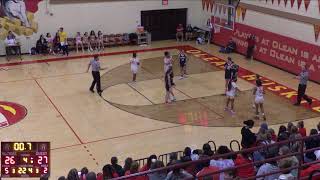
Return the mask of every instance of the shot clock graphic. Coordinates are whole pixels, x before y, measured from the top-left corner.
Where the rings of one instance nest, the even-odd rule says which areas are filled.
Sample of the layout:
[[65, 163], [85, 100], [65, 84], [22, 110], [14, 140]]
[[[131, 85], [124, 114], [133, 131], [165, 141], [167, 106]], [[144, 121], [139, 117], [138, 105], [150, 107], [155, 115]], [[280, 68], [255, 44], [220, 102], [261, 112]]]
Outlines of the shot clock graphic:
[[40, 177], [46, 174], [49, 174], [50, 166], [50, 142], [1, 142], [1, 171], [2, 177], [26, 177], [24, 178], [31, 177]]

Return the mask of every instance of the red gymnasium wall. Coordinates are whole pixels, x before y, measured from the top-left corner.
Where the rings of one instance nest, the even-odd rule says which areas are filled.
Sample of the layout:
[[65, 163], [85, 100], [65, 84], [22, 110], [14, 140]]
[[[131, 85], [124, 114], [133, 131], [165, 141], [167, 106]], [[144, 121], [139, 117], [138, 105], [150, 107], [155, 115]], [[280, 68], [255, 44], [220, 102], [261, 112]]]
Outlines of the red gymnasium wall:
[[233, 31], [221, 28], [220, 33], [216, 33], [213, 38], [213, 42], [217, 44], [222, 46], [226, 45], [229, 39], [232, 38], [236, 42], [237, 46], [237, 52], [245, 55], [247, 48], [247, 43], [246, 41], [247, 37], [253, 34], [256, 36], [256, 46], [254, 54], [254, 58], [260, 61], [271, 65], [292, 73], [296, 74], [300, 72], [301, 68], [300, 69], [301, 64], [306, 64], [310, 66], [309, 70], [310, 72], [310, 79], [320, 84], [320, 46], [313, 45], [308, 43], [284, 36], [266, 31], [246, 25], [237, 23], [235, 25], [235, 30]]

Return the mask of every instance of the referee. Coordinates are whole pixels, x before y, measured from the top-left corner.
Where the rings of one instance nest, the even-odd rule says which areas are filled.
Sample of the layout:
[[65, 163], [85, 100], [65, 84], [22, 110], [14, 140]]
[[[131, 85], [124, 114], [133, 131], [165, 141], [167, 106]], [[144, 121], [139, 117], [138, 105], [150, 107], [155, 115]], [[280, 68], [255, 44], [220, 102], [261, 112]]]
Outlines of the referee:
[[96, 87], [97, 91], [100, 97], [102, 92], [101, 87], [100, 74], [100, 70], [104, 70], [107, 68], [102, 68], [100, 67], [99, 56], [97, 55], [95, 55], [93, 61], [92, 59], [88, 65], [87, 73], [88, 71], [89, 73], [90, 66], [92, 67], [92, 71], [93, 81], [89, 90], [93, 93], [94, 93], [94, 87], [96, 84]]
[[297, 102], [293, 105], [298, 106], [299, 106], [301, 102], [302, 98], [306, 100], [309, 104], [310, 106], [312, 103], [312, 99], [310, 99], [306, 94], [305, 96], [306, 87], [307, 89], [307, 84], [309, 76], [309, 73], [306, 67], [306, 65], [303, 65], [302, 68], [302, 70], [300, 74], [295, 78], [298, 79], [299, 79], [300, 83], [299, 81], [298, 91]]

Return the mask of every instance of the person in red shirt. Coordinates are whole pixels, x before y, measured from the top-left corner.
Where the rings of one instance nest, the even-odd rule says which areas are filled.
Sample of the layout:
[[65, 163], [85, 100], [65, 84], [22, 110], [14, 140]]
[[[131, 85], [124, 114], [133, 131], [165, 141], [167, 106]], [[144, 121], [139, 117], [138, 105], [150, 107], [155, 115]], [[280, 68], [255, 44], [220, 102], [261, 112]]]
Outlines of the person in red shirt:
[[254, 35], [250, 35], [252, 36], [248, 37], [247, 41], [248, 45], [246, 57], [247, 59], [251, 59], [251, 57], [252, 57], [255, 46], [255, 37]]
[[[220, 175], [219, 173], [217, 174], [211, 174], [220, 170], [219, 169], [219, 168], [214, 166], [210, 166], [210, 161], [206, 161], [208, 162], [203, 163], [203, 167], [202, 170], [197, 173], [196, 176], [198, 179], [199, 180], [219, 180]], [[208, 157], [210, 156], [206, 156], [204, 157]]]
[[182, 24], [179, 24], [176, 29], [176, 38], [178, 42], [181, 37], [181, 41], [185, 40], [184, 39], [184, 29]]
[[[134, 161], [131, 166], [130, 171], [128, 171], [125, 173], [125, 177], [126, 176], [140, 172], [139, 171], [139, 164], [135, 161]], [[147, 176], [134, 176], [136, 177], [127, 178], [127, 180], [147, 180]]]
[[[236, 173], [237, 177], [243, 178], [247, 178], [253, 176], [255, 176], [256, 173], [253, 165], [249, 165], [244, 167], [238, 168], [237, 169]], [[237, 166], [245, 164], [252, 163], [253, 161], [249, 158], [249, 154], [247, 153], [240, 153], [242, 154], [238, 154], [236, 159], [235, 161], [235, 165]]]
[[297, 127], [298, 125], [298, 130], [302, 137], [305, 137], [306, 135], [306, 129], [304, 127], [304, 121], [300, 121], [299, 123], [298, 121]]
[[[309, 176], [312, 172], [316, 170], [320, 170], [320, 163], [316, 163], [318, 164], [314, 164], [308, 167], [308, 168], [301, 171], [300, 172], [300, 178], [306, 177], [310, 177]], [[315, 175], [312, 177], [312, 180], [318, 180], [320, 179], [320, 175], [319, 173]]]

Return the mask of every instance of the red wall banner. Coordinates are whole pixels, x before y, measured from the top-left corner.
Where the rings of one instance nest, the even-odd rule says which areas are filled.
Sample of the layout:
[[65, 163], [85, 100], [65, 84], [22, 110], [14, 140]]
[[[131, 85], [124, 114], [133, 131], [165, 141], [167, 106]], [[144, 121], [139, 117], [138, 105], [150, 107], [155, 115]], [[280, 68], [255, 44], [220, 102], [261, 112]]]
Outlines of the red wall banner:
[[245, 55], [247, 48], [247, 43], [246, 38], [252, 34], [256, 36], [256, 45], [254, 53], [254, 58], [260, 61], [271, 65], [292, 73], [296, 74], [301, 71], [301, 65], [305, 64], [309, 65], [310, 79], [319, 83], [320, 83], [320, 47], [318, 46], [301, 41], [270, 32], [242, 24], [236, 22], [234, 31], [228, 30], [224, 28], [220, 28], [220, 33], [215, 33], [213, 41], [217, 44], [225, 46], [231, 37], [237, 44], [237, 52]]

